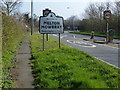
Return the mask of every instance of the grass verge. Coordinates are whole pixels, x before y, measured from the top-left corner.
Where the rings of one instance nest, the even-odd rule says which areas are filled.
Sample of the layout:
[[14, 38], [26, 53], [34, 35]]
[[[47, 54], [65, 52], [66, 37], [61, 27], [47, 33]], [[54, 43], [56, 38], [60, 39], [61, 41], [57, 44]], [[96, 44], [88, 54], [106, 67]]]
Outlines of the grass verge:
[[58, 41], [52, 38], [49, 38], [49, 41], [45, 41], [45, 50], [43, 53], [42, 48], [42, 35], [38, 34], [35, 34], [31, 36], [31, 40], [32, 56], [33, 57], [31, 63], [33, 70], [33, 74], [35, 79], [34, 83], [36, 88], [118, 88], [118, 79], [120, 75], [119, 73], [118, 75], [118, 69], [115, 68], [111, 66], [96, 59], [84, 52], [67, 46], [68, 45], [61, 44], [61, 48], [59, 50], [58, 45]]
[[16, 20], [9, 16], [3, 15], [2, 18], [2, 30], [3, 28], [2, 32], [3, 30], [2, 35], [2, 71], [3, 69], [2, 76], [2, 82], [1, 84], [3, 88], [14, 88], [15, 86], [15, 82], [13, 80], [11, 73], [11, 69], [15, 67], [16, 59], [14, 58], [16, 58], [15, 54], [19, 45], [20, 45], [24, 37], [25, 31], [25, 26], [20, 22], [16, 21]]
[[[71, 33], [78, 34], [87, 35], [91, 35], [91, 33], [85, 32], [69, 32]], [[104, 34], [102, 33], [103, 34], [99, 33], [95, 33], [95, 36], [103, 37], [107, 37], [106, 36], [105, 32]], [[114, 36], [114, 39], [120, 39], [120, 36]]]

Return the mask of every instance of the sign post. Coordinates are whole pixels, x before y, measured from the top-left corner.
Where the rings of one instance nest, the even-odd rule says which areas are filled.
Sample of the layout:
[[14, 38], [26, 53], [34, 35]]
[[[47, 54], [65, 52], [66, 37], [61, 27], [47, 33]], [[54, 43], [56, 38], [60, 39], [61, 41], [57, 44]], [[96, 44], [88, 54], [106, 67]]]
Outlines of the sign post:
[[106, 43], [108, 43], [109, 39], [109, 25], [108, 21], [106, 21], [107, 27], [107, 32]]
[[107, 9], [107, 10], [104, 11], [104, 18], [106, 21], [107, 30], [106, 43], [110, 42], [109, 41], [109, 20], [111, 19], [112, 15], [111, 11]]
[[44, 50], [44, 33], [43, 35], [43, 52]]
[[59, 34], [59, 49], [60, 47], [60, 32]]
[[[57, 16], [56, 17], [55, 13], [51, 12], [46, 16], [47, 17], [41, 16], [39, 20], [40, 26], [39, 24], [40, 28], [39, 26], [39, 32], [42, 34], [59, 34], [59, 49], [60, 47], [60, 34], [63, 33], [64, 33], [63, 28], [63, 17]], [[44, 46], [44, 42], [43, 40], [43, 44]], [[44, 51], [44, 47], [43, 45], [43, 49]]]
[[[43, 15], [44, 17], [48, 16], [48, 14], [52, 11], [47, 8], [44, 10], [43, 11]], [[48, 42], [48, 34], [46, 34], [46, 39]]]
[[49, 38], [47, 33], [46, 36], [46, 41], [48, 41], [48, 37]]

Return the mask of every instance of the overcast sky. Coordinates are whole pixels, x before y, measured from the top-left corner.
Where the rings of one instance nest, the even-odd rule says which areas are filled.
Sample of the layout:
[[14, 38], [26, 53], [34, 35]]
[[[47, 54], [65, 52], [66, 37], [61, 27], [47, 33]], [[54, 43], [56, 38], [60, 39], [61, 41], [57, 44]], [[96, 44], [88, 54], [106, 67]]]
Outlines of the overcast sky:
[[[113, 1], [117, 1], [115, 0], [33, 0], [34, 2], [34, 12], [37, 16], [41, 16], [42, 14], [42, 10], [46, 8], [48, 8], [52, 10], [52, 13], [53, 11], [56, 15], [61, 16], [65, 19], [66, 19], [71, 16], [74, 15], [75, 15], [79, 18], [82, 19], [84, 18], [84, 14], [82, 13], [84, 13], [84, 9], [87, 8], [90, 3], [99, 2], [104, 2]], [[32, 0], [23, 0], [23, 1], [20, 11], [23, 13], [30, 13], [31, 9], [30, 8], [31, 6], [30, 1]]]

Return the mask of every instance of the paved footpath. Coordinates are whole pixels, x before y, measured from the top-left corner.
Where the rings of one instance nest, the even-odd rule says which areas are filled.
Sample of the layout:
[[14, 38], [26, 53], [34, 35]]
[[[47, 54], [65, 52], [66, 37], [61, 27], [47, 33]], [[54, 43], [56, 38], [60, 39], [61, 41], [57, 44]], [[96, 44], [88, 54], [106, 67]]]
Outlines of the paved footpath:
[[34, 88], [33, 84], [32, 86], [34, 80], [32, 75], [32, 71], [29, 62], [30, 64], [31, 53], [30, 44], [29, 37], [26, 37], [20, 48], [17, 53], [17, 57], [16, 55], [17, 59], [17, 66], [16, 71], [18, 76], [16, 77], [17, 81], [16, 80], [17, 88]]

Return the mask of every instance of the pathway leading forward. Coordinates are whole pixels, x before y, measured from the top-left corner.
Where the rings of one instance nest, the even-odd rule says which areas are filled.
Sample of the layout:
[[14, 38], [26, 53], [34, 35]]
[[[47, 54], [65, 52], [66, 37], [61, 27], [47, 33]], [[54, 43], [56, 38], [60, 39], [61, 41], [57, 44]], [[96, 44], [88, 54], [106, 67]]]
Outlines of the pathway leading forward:
[[29, 46], [30, 46], [29, 37], [26, 37], [19, 50], [18, 49], [17, 58], [17, 72], [18, 74], [17, 79], [17, 83], [16, 81], [17, 85], [17, 88], [33, 88], [35, 87], [31, 84], [33, 84], [33, 80], [34, 80], [32, 75], [32, 71], [29, 63], [30, 61], [31, 55], [30, 50], [31, 50]]

